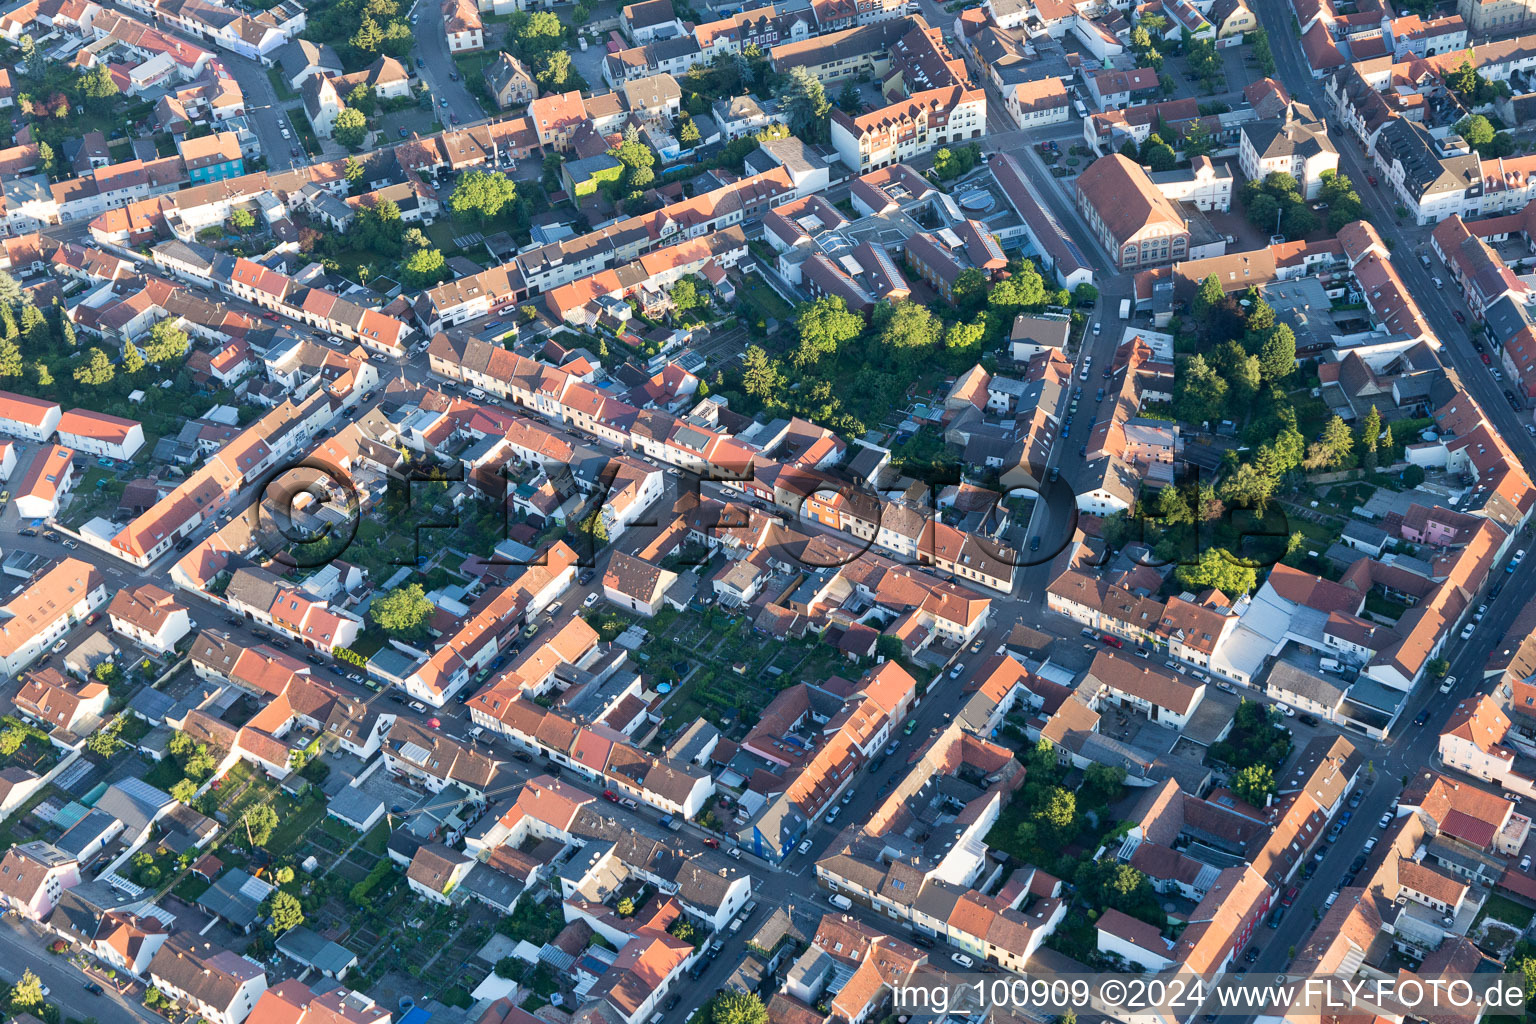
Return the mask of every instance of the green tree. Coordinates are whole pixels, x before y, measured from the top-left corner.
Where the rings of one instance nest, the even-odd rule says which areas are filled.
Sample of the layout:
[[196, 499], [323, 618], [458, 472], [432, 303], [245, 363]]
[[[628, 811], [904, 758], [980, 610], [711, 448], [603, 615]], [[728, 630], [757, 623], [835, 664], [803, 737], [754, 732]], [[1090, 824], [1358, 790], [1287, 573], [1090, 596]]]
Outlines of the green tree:
[[782, 375], [777, 366], [760, 346], [754, 345], [748, 347], [743, 356], [743, 388], [748, 394], [765, 401], [779, 397], [782, 386]]
[[1260, 74], [1266, 76], [1274, 75], [1275, 69], [1275, 63], [1266, 31], [1262, 28], [1257, 28], [1247, 34], [1251, 45], [1250, 51]]
[[857, 85], [850, 80], [844, 84], [837, 97], [835, 103], [838, 108], [851, 116], [855, 116], [861, 111], [863, 104]]
[[278, 868], [274, 875], [274, 879], [278, 885], [285, 885], [289, 884], [294, 880], [295, 874], [294, 870], [291, 866], [285, 865]]
[[690, 277], [685, 277], [678, 280], [673, 286], [669, 294], [675, 308], [680, 313], [689, 312], [704, 305], [704, 298], [694, 280]]
[[1194, 320], [1201, 321], [1209, 317], [1214, 309], [1222, 305], [1226, 300], [1226, 295], [1220, 280], [1213, 272], [1203, 280], [1191, 303], [1191, 315]]
[[344, 162], [344, 175], [350, 190], [354, 196], [363, 187], [364, 167], [355, 157], [348, 155]]
[[28, 1012], [42, 1008], [44, 999], [42, 982], [30, 968], [25, 968], [21, 978], [11, 989], [10, 998], [10, 1007], [13, 1012]]
[[205, 744], [199, 744], [194, 752], [185, 763], [184, 768], [189, 778], [199, 782], [207, 779], [213, 773], [217, 766], [215, 757]]
[[264, 846], [270, 839], [278, 824], [278, 817], [274, 808], [269, 803], [257, 803], [250, 806], [245, 813], [244, 818], [252, 840], [257, 846]]
[[494, 973], [500, 977], [511, 980], [521, 977], [523, 969], [522, 962], [511, 955], [498, 959], [493, 968]]
[[55, 383], [50, 369], [46, 363], [41, 360], [36, 360], [32, 365], [35, 382], [39, 388], [49, 388]]
[[1234, 339], [1229, 339], [1217, 346], [1211, 354], [1209, 361], [1214, 370], [1224, 378], [1228, 386], [1228, 408], [1234, 412], [1234, 417], [1242, 410], [1246, 410], [1260, 388], [1262, 381], [1261, 365], [1258, 357], [1249, 355], [1239, 342]]
[[46, 172], [51, 173], [55, 170], [55, 163], [56, 157], [52, 147], [47, 141], [40, 141], [38, 153], [40, 162]]
[[1336, 415], [1324, 427], [1321, 443], [1328, 456], [1327, 467], [1337, 467], [1346, 465], [1351, 457], [1354, 445], [1354, 438], [1349, 428], [1340, 416]]
[[413, 251], [403, 263], [404, 274], [408, 283], [416, 287], [423, 287], [435, 284], [443, 280], [447, 275], [446, 261], [439, 249], [433, 248], [424, 248]]
[[792, 364], [802, 369], [838, 352], [843, 344], [859, 336], [864, 328], [864, 319], [848, 310], [846, 303], [841, 297], [829, 296], [802, 305], [797, 312], [796, 324], [799, 341], [790, 358]]
[[1192, 121], [1184, 134], [1182, 150], [1185, 157], [1191, 159], [1209, 154], [1216, 149], [1218, 144], [1212, 132], [1206, 126], [1203, 120]]
[[1281, 209], [1279, 201], [1267, 192], [1260, 192], [1245, 203], [1245, 215], [1250, 224], [1267, 233], [1277, 230]]
[[1024, 260], [1008, 277], [995, 283], [988, 294], [988, 307], [1011, 320], [1014, 315], [1025, 310], [1037, 309], [1045, 305], [1047, 298], [1044, 280], [1031, 260]]
[[594, 545], [594, 550], [600, 549], [608, 543], [610, 539], [608, 529], [599, 509], [595, 509], [577, 523], [577, 531], [581, 534], [590, 538]]
[[367, 135], [367, 125], [366, 118], [362, 111], [350, 106], [336, 115], [332, 129], [332, 135], [337, 144], [354, 149], [362, 146]]
[[160, 364], [182, 358], [189, 352], [190, 342], [187, 333], [178, 327], [173, 319], [165, 319], [154, 324], [142, 346], [145, 359], [151, 363]]
[[1215, 588], [1233, 599], [1249, 592], [1257, 585], [1256, 572], [1253, 568], [1240, 565], [1227, 554], [1224, 549], [1210, 547], [1202, 550], [1197, 561], [1182, 563], [1175, 569], [1175, 577], [1181, 586], [1198, 592], [1210, 588]]
[[796, 137], [813, 144], [821, 144], [827, 141], [829, 132], [828, 121], [831, 106], [821, 82], [803, 66], [794, 66], [779, 100], [785, 113], [790, 131]]
[[691, 117], [682, 118], [682, 123], [678, 130], [678, 141], [684, 148], [691, 148], [701, 143], [701, 135], [699, 129]]
[[1266, 807], [1268, 797], [1277, 791], [1273, 772], [1266, 764], [1252, 764], [1238, 771], [1231, 780], [1231, 789], [1239, 798], [1257, 807]]
[[279, 936], [304, 923], [305, 917], [299, 900], [292, 894], [278, 889], [270, 898], [268, 909], [269, 914], [268, 931], [274, 936]]
[[573, 65], [570, 53], [564, 50], [554, 50], [537, 59], [538, 68], [535, 74], [536, 81], [546, 90], [556, 92], [569, 89], [573, 83]]
[[1301, 238], [1315, 230], [1318, 224], [1318, 217], [1303, 201], [1287, 204], [1281, 217], [1281, 230], [1288, 238], [1293, 240]]
[[1177, 156], [1172, 148], [1154, 132], [1145, 141], [1141, 148], [1141, 161], [1155, 172], [1171, 170], [1177, 163]]
[[615, 909], [620, 917], [629, 917], [633, 915], [635, 911], [635, 905], [633, 899], [629, 897], [623, 897], [617, 903]]
[[170, 794], [174, 800], [189, 806], [197, 797], [198, 783], [191, 779], [184, 777], [171, 787]]
[[88, 351], [86, 361], [74, 368], [73, 377], [78, 383], [89, 386], [100, 386], [111, 382], [116, 374], [113, 365], [104, 351], [97, 347], [93, 347]]
[[944, 330], [943, 345], [946, 351], [961, 353], [970, 353], [979, 350], [986, 333], [985, 323], [979, 320], [967, 323], [961, 322], [952, 323]]
[[770, 1016], [760, 997], [753, 993], [728, 990], [716, 996], [711, 1009], [711, 1024], [767, 1024]]
[[374, 599], [368, 611], [375, 624], [387, 632], [400, 637], [416, 637], [421, 635], [435, 610], [435, 606], [427, 597], [421, 584], [412, 583], [387, 592]]
[[499, 215], [504, 208], [515, 202], [517, 197], [515, 183], [504, 174], [492, 171], [474, 170], [461, 176], [450, 197], [450, 209], [456, 216], [467, 217], [473, 214], [482, 223]]
[[895, 354], [897, 358], [910, 365], [937, 346], [943, 326], [926, 306], [908, 301], [902, 301], [891, 306], [880, 336], [880, 344], [882, 348]]
[[49, 335], [48, 323], [45, 314], [28, 300], [21, 308], [20, 331], [23, 342], [30, 348], [37, 349], [47, 344]]
[[255, 227], [255, 220], [253, 215], [247, 210], [243, 208], [237, 208], [230, 213], [230, 224], [235, 230], [243, 233], [249, 231]]
[[1044, 798], [1032, 815], [1032, 819], [1039, 825], [1054, 831], [1060, 838], [1066, 838], [1065, 833], [1072, 828], [1076, 819], [1076, 797], [1072, 791], [1059, 786], [1052, 786], [1047, 791]]
[[124, 346], [122, 368], [124, 374], [131, 377], [141, 371], [145, 367], [145, 362], [136, 345], [130, 343]]
[[72, 322], [61, 313], [59, 320], [59, 332], [61, 342], [66, 349], [74, 349], [77, 345], [77, 337]]
[[1373, 453], [1377, 448], [1382, 430], [1382, 421], [1377, 407], [1373, 404], [1362, 423], [1360, 441], [1365, 450]]
[[0, 337], [0, 378], [16, 378], [21, 376], [23, 372], [23, 357], [19, 347], [13, 340]]
[[87, 750], [103, 758], [112, 757], [122, 745], [119, 735], [123, 726], [123, 718], [117, 717], [109, 724], [98, 729], [87, 739]]
[[26, 735], [24, 731], [13, 726], [8, 726], [0, 731], [0, 755], [9, 756], [15, 754], [21, 747], [25, 741]]
[[1450, 665], [1449, 661], [1444, 658], [1435, 658], [1426, 665], [1426, 670], [1432, 679], [1442, 679], [1449, 671]]
[[1286, 323], [1274, 323], [1265, 334], [1258, 356], [1260, 375], [1263, 381], [1272, 383], [1289, 377], [1296, 367], [1296, 342], [1293, 330]]
[[1174, 389], [1174, 412], [1182, 420], [1194, 423], [1219, 419], [1226, 408], [1228, 383], [1213, 369], [1203, 356], [1197, 354], [1185, 360], [1175, 378]]
[[17, 304], [21, 301], [23, 293], [20, 285], [11, 274], [0, 269], [0, 303], [8, 307]]
[[1265, 472], [1252, 462], [1242, 462], [1221, 481], [1218, 490], [1222, 500], [1230, 506], [1254, 509], [1261, 513], [1265, 510], [1278, 482], [1274, 476]]
[[547, 11], [530, 12], [523, 16], [515, 15], [509, 23], [509, 37], [518, 56], [526, 60], [553, 51], [564, 49], [566, 29], [555, 13]]

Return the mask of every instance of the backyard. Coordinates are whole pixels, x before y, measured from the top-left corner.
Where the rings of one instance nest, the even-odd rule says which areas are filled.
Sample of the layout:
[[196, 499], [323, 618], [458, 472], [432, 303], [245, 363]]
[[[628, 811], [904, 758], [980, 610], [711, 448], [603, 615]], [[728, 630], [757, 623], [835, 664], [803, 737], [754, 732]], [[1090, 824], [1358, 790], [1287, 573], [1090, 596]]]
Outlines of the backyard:
[[[586, 613], [586, 619], [608, 640], [636, 621], [650, 632], [640, 656], [652, 677], [674, 687], [667, 700], [661, 736], [671, 735], [697, 719], [704, 718], [726, 731], [735, 726], [750, 726], [779, 691], [798, 682], [822, 682], [834, 674], [856, 679], [868, 667], [852, 662], [819, 638], [781, 639], [754, 631], [749, 617], [716, 607], [678, 612], [668, 608], [649, 621], [634, 618], [601, 605]], [[920, 666], [903, 664], [918, 680], [920, 693], [932, 674]]]

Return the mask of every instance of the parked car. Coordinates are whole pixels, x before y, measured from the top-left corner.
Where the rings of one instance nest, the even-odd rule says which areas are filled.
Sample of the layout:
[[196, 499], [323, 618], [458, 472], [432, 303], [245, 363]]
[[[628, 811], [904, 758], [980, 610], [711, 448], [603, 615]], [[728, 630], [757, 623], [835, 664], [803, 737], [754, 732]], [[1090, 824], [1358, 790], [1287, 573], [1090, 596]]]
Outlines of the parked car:
[[104, 990], [101, 985], [93, 981], [86, 981], [82, 987], [88, 993], [94, 995], [102, 995]]
[[1299, 887], [1292, 887], [1282, 896], [1281, 903], [1282, 906], [1291, 907], [1299, 896]]
[[1393, 820], [1393, 816], [1391, 812], [1384, 812], [1378, 821], [1378, 828], [1383, 829], [1389, 828]]
[[1429, 709], [1425, 707], [1413, 721], [1414, 726], [1422, 726], [1426, 724], [1429, 717]]
[[424, 713], [428, 710], [425, 705], [419, 701], [410, 701], [408, 704], [408, 708], [413, 711], [420, 713]]
[[1311, 727], [1317, 727], [1320, 723], [1318, 719], [1313, 715], [1304, 713], [1299, 715], [1298, 719], [1301, 723]]
[[1447, 675], [1439, 687], [1439, 692], [1443, 694], [1447, 694], [1451, 692], [1457, 681], [1455, 675]]
[[949, 672], [949, 676], [953, 679], [957, 678], [964, 673], [966, 665], [962, 662], [956, 662]]
[[1122, 649], [1124, 645], [1123, 641], [1117, 637], [1106, 635], [1101, 638], [1102, 643], [1107, 646], [1117, 649]]
[[963, 953], [957, 952], [951, 955], [950, 960], [962, 968], [969, 969], [974, 966], [974, 960], [969, 956]]

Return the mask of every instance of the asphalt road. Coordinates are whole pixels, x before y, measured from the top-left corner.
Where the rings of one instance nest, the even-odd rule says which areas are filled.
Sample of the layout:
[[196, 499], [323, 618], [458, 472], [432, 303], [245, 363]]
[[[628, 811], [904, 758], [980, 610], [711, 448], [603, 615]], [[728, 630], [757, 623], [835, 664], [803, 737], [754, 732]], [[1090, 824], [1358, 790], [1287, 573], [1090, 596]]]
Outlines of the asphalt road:
[[425, 66], [414, 69], [429, 88], [439, 117], [446, 126], [450, 126], [451, 115], [457, 116], [460, 126], [482, 119], [485, 115], [478, 102], [465, 85], [449, 52], [441, 18], [433, 0], [418, 0], [412, 6], [409, 15], [417, 43], [416, 53], [425, 62]]
[[[1385, 744], [1374, 746], [1350, 736], [1371, 755], [1375, 774], [1361, 780], [1365, 798], [1278, 929], [1256, 938], [1262, 952], [1252, 969], [1261, 972], [1279, 971], [1289, 963], [1291, 948], [1301, 948], [1326, 899], [1370, 835], [1380, 835], [1376, 821], [1394, 803], [1404, 779], [1436, 763], [1436, 737], [1457, 701], [1483, 688], [1482, 666], [1536, 585], [1530, 560], [1509, 575], [1501, 564], [1492, 571], [1490, 587], [1502, 587], [1497, 598], [1480, 597], [1490, 608], [1468, 642], [1452, 637], [1443, 653], [1459, 683], [1447, 696], [1426, 680], [1410, 695], [1395, 732]], [[1396, 200], [1387, 187], [1372, 187], [1361, 148], [1351, 139], [1334, 139], [1341, 156], [1340, 170], [1353, 180], [1378, 230], [1395, 245], [1393, 262], [1442, 342], [1442, 358], [1448, 360], [1497, 429], [1528, 466], [1536, 447], [1524, 429], [1525, 418], [1516, 415], [1467, 341], [1466, 329], [1455, 322], [1451, 309], [1462, 308], [1459, 295], [1450, 290], [1438, 292], [1415, 251], [1427, 239], [1430, 229], [1398, 222], [1394, 212]], [[1285, 0], [1257, 0], [1256, 11], [1268, 29], [1280, 79], [1294, 98], [1320, 112], [1327, 109], [1321, 89], [1300, 50]], [[1430, 713], [1423, 727], [1410, 724], [1426, 708]]]
[[120, 996], [107, 986], [102, 995], [93, 995], [83, 989], [87, 979], [64, 958], [47, 952], [45, 947], [55, 937], [36, 925], [7, 915], [0, 924], [0, 977], [10, 984], [18, 981], [25, 969], [31, 969], [50, 991], [45, 1001], [58, 1006], [67, 1018], [118, 1021], [137, 1019], [153, 1024], [164, 1024], [164, 1019], [146, 1009], [137, 1000]]

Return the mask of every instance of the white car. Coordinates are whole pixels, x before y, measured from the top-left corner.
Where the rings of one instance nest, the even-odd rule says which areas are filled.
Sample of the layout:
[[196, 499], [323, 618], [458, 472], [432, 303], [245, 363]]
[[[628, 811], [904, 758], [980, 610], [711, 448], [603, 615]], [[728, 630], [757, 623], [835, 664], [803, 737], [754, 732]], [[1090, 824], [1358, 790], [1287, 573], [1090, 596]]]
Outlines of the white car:
[[964, 663], [957, 662], [950, 671], [949, 676], [953, 679], [958, 678], [965, 671], [965, 667]]
[[600, 598], [596, 592], [594, 592], [587, 595], [587, 596], [583, 601], [583, 608], [590, 608], [597, 603]]
[[798, 853], [803, 855], [809, 852], [812, 847], [812, 842], [809, 838], [801, 842], [798, 847]]
[[411, 701], [408, 705], [409, 709], [418, 713], [425, 713], [427, 709], [425, 705], [418, 701]]
[[280, 129], [282, 137], [286, 140], [291, 139], [291, 134], [289, 130], [285, 127]]
[[1525, 549], [1518, 549], [1513, 557], [1513, 562], [1516, 564], [1520, 564], [1523, 560], [1526, 554]]
[[957, 952], [951, 955], [951, 960], [960, 967], [968, 969], [974, 966], [974, 960], [966, 954]]
[[1447, 675], [1440, 686], [1438, 691], [1442, 694], [1449, 694], [1456, 684], [1456, 677], [1453, 675]]
[[1276, 703], [1274, 706], [1276, 710], [1288, 717], [1294, 717], [1296, 713], [1291, 707], [1284, 703]]
[[1390, 812], [1384, 812], [1378, 822], [1378, 827], [1383, 830], [1391, 826], [1394, 815]]

